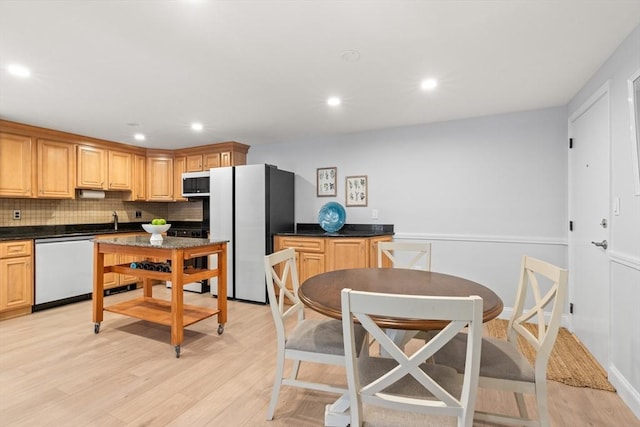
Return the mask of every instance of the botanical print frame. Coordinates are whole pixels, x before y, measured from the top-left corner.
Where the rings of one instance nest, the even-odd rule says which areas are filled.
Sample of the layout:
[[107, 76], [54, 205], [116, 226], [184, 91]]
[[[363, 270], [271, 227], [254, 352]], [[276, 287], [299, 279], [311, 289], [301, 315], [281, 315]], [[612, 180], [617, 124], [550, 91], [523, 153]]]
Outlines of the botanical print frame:
[[350, 176], [346, 177], [345, 189], [346, 199], [346, 206], [357, 206], [366, 207], [368, 203], [368, 177], [364, 174], [359, 176]]
[[325, 168], [317, 168], [317, 197], [329, 197], [337, 195], [337, 167], [327, 167]]

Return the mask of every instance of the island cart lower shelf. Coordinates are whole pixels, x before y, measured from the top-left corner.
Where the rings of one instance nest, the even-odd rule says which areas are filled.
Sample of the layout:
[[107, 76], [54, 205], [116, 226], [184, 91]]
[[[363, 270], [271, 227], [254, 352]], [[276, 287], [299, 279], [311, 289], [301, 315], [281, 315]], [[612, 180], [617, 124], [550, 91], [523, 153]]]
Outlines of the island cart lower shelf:
[[[169, 301], [148, 297], [141, 297], [110, 306], [104, 307], [105, 311], [116, 313], [168, 326], [172, 326], [172, 317], [171, 304]], [[185, 304], [183, 304], [183, 326], [188, 326], [220, 313], [220, 309], [214, 309]]]
[[[104, 310], [164, 325], [171, 326], [171, 344], [174, 346], [176, 357], [180, 357], [180, 349], [184, 336], [184, 327], [216, 315], [218, 319], [218, 334], [222, 334], [227, 320], [227, 241], [212, 241], [208, 239], [183, 238], [179, 237], [164, 237], [162, 241], [151, 243], [148, 236], [131, 236], [94, 240], [94, 282], [92, 303], [93, 311], [94, 333], [99, 333]], [[104, 274], [111, 272], [134, 275], [143, 279], [143, 297], [104, 307]], [[208, 279], [214, 277], [218, 278], [217, 308], [202, 307], [183, 303], [183, 286], [186, 282]], [[171, 272], [164, 272], [131, 268], [126, 265], [104, 266], [104, 254], [116, 254], [133, 255], [139, 258], [170, 260]], [[172, 280], [171, 301], [153, 298], [152, 280]], [[190, 259], [217, 255], [218, 264], [216, 269], [201, 269], [185, 268], [185, 261]]]

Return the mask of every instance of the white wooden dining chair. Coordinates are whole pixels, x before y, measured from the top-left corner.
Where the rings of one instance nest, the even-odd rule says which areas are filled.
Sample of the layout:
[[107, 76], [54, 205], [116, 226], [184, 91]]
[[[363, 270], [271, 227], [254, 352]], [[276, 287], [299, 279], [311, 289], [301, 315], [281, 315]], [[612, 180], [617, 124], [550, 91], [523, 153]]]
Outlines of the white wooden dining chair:
[[399, 268], [418, 269], [426, 271], [431, 271], [431, 243], [409, 242], [403, 242], [394, 241], [390, 242], [378, 242], [378, 268], [384, 268], [386, 258], [390, 261], [393, 268]]
[[[390, 263], [392, 268], [399, 268], [416, 269], [426, 271], [431, 271], [431, 253], [432, 255], [431, 243], [390, 241], [392, 242], [379, 242], [377, 255], [378, 263], [378, 268], [384, 268], [387, 263]], [[405, 345], [413, 338], [427, 340], [431, 338], [433, 332], [427, 331], [408, 331], [388, 330], [387, 334], [395, 339], [401, 345]], [[373, 345], [375, 341], [370, 341], [369, 346]]]
[[[267, 420], [272, 420], [278, 400], [280, 390], [282, 385], [299, 387], [344, 395], [347, 391], [346, 387], [318, 382], [306, 381], [298, 379], [301, 361], [344, 366], [345, 362], [342, 326], [340, 320], [332, 319], [305, 319], [304, 306], [298, 297], [299, 282], [296, 265], [294, 248], [288, 248], [264, 257], [264, 263], [267, 289], [271, 311], [274, 319], [276, 334], [277, 353], [275, 379], [270, 403], [268, 409]], [[364, 329], [360, 327], [354, 331], [354, 341], [362, 347], [365, 337]], [[293, 360], [290, 376], [284, 377], [285, 359]], [[296, 317], [295, 323], [287, 322], [288, 317]], [[287, 282], [292, 286], [291, 290], [287, 288]]]
[[[346, 369], [350, 403], [351, 427], [360, 427], [369, 412], [378, 419], [382, 416], [375, 411], [375, 407], [386, 408], [384, 418], [392, 411], [401, 416], [405, 411], [433, 415], [451, 417], [450, 421], [457, 419], [457, 426], [472, 426], [478, 380], [483, 305], [481, 297], [437, 297], [363, 292], [343, 289], [341, 294], [342, 320], [345, 341]], [[448, 325], [420, 347], [409, 354], [402, 348], [396, 345], [375, 322], [375, 316], [392, 318], [432, 319], [451, 321]], [[449, 367], [425, 362], [437, 351], [464, 328], [469, 328], [466, 337], [469, 345], [463, 353], [465, 372], [461, 380], [456, 371]], [[357, 359], [356, 321], [381, 344], [390, 357], [369, 357]]]
[[[549, 358], [558, 333], [559, 327], [567, 296], [568, 271], [549, 263], [527, 256], [523, 256], [519, 285], [514, 310], [507, 327], [507, 340], [483, 338], [479, 386], [514, 393], [520, 416], [518, 417], [486, 412], [476, 412], [476, 419], [504, 424], [530, 426], [551, 426], [548, 412], [546, 372]], [[460, 373], [464, 372], [464, 359], [459, 352], [464, 350], [464, 335], [460, 334], [433, 357], [435, 361], [453, 367]], [[518, 337], [522, 337], [537, 351], [533, 365], [520, 351], [517, 343]], [[538, 419], [530, 419], [527, 413], [523, 393], [535, 395], [538, 415]], [[524, 326], [533, 320], [536, 324], [534, 334]], [[526, 309], [526, 301], [532, 301]], [[528, 298], [529, 288], [532, 294]], [[550, 308], [550, 312], [543, 311]]]

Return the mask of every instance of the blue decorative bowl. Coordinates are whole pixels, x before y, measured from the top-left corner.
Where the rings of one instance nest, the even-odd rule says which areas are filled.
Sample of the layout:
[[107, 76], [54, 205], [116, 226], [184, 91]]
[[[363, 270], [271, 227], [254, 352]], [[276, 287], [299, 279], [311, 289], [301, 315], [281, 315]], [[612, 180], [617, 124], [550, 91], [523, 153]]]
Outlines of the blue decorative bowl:
[[332, 233], [339, 231], [345, 223], [346, 217], [346, 212], [343, 206], [337, 202], [328, 202], [319, 210], [318, 221], [321, 228], [327, 232]]

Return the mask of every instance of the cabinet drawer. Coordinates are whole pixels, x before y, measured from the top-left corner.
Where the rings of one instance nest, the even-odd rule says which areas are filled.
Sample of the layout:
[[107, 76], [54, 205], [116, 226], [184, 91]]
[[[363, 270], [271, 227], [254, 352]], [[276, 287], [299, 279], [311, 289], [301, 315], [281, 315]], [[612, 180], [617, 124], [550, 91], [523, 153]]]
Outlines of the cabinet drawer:
[[0, 258], [7, 258], [23, 256], [30, 256], [32, 253], [32, 240], [26, 240], [24, 241], [15, 241], [0, 243]]
[[293, 248], [298, 251], [311, 252], [325, 252], [325, 238], [311, 238], [289, 237], [278, 236], [280, 243], [281, 248]]

